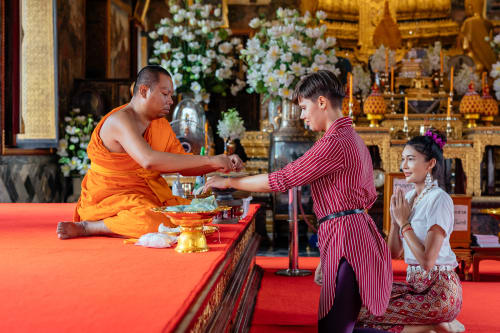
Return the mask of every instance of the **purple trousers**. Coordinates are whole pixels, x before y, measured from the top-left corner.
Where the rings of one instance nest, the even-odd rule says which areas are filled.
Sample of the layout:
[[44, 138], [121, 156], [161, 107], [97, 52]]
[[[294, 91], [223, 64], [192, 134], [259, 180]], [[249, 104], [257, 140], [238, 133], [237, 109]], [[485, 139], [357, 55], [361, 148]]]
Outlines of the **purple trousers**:
[[361, 297], [359, 293], [359, 290], [354, 271], [349, 263], [343, 258], [341, 258], [336, 278], [335, 297], [333, 306], [325, 317], [319, 320], [318, 325], [318, 333], [366, 333], [385, 332], [379, 330], [368, 328], [354, 328], [362, 305]]

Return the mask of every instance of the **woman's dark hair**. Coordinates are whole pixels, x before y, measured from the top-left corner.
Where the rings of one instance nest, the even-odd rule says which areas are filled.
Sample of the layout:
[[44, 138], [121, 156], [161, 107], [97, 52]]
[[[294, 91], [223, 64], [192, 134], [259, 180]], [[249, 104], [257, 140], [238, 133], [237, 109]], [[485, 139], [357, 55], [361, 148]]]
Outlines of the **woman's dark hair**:
[[335, 109], [342, 107], [342, 101], [345, 95], [343, 84], [341, 82], [333, 72], [326, 70], [319, 70], [319, 71], [309, 74], [302, 78], [295, 88], [292, 99], [295, 104], [298, 104], [299, 98], [306, 98], [315, 101], [319, 96], [323, 96], [327, 98]]
[[443, 183], [444, 178], [444, 165], [443, 148], [447, 141], [446, 136], [438, 130], [432, 128], [427, 131], [425, 135], [419, 136], [414, 137], [407, 142], [406, 145], [412, 146], [414, 149], [425, 156], [426, 161], [430, 161], [432, 158], [436, 159], [436, 164], [432, 171], [433, 179], [437, 179], [440, 185]]

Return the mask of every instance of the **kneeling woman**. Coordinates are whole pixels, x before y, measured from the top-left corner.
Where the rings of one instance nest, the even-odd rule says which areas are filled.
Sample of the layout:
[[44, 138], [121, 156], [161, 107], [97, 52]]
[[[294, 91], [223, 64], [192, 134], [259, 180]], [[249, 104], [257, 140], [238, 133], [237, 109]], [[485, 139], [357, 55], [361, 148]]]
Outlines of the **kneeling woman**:
[[393, 258], [399, 258], [404, 251], [404, 261], [408, 264], [407, 273], [407, 283], [394, 283], [388, 308], [384, 316], [375, 316], [362, 309], [358, 321], [358, 326], [379, 328], [395, 332], [426, 332], [430, 331], [449, 332], [462, 332], [465, 328], [455, 319], [460, 311], [462, 303], [462, 289], [459, 279], [454, 270], [458, 264], [449, 242], [454, 223], [454, 207], [451, 197], [438, 186], [438, 179], [441, 179], [443, 168], [443, 147], [446, 141], [445, 137], [437, 131], [430, 130], [423, 136], [418, 136], [408, 141], [403, 151], [401, 167], [408, 183], [415, 183], [415, 189], [404, 195], [401, 189], [396, 190], [391, 199], [391, 226], [388, 243]]
[[227, 178], [213, 177], [208, 180], [206, 187], [225, 188], [230, 187], [255, 192], [285, 191], [293, 187], [310, 184], [314, 206], [314, 211], [320, 223], [318, 233], [320, 253], [320, 264], [316, 270], [317, 282], [322, 277], [322, 285], [319, 310], [319, 330], [325, 332], [352, 332], [362, 303], [375, 315], [381, 315], [385, 312], [390, 294], [392, 282], [392, 269], [389, 249], [377, 230], [373, 221], [366, 212], [374, 203], [377, 195], [374, 187], [372, 163], [368, 149], [352, 127], [351, 118], [342, 117], [341, 107], [344, 91], [342, 84], [332, 72], [321, 70], [303, 78], [296, 87], [294, 94], [294, 100], [302, 110], [301, 118], [315, 131], [325, 131], [324, 135], [301, 157], [290, 163], [282, 169], [272, 173], [239, 178]]

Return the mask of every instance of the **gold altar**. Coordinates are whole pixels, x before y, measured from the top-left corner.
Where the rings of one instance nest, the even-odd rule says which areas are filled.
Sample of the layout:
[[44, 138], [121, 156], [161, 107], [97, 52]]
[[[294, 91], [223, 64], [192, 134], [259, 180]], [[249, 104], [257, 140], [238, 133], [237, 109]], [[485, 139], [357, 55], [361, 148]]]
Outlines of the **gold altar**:
[[329, 0], [320, 0], [316, 1], [301, 1], [302, 11], [308, 10], [312, 12], [316, 10], [324, 10], [328, 17], [326, 23], [329, 34], [336, 37], [341, 48], [356, 49], [356, 58], [366, 61], [378, 45], [374, 45], [374, 36], [376, 29], [383, 17], [385, 3], [387, 2], [390, 16], [398, 22], [398, 27], [403, 45], [410, 44], [414, 46], [428, 43], [432, 40], [441, 40], [446, 44], [452, 44], [459, 33], [459, 27], [457, 23], [450, 19], [451, 0], [443, 0], [402, 1], [392, 0], [385, 1], [349, 0], [334, 1]]

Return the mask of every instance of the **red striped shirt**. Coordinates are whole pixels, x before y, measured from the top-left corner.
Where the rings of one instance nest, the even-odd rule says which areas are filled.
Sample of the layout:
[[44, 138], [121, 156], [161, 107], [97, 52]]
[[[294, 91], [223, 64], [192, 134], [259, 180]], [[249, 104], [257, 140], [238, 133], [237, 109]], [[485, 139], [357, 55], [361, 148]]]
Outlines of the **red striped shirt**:
[[[270, 174], [268, 178], [271, 190], [283, 192], [293, 187], [310, 184], [314, 204], [313, 209], [318, 219], [330, 214], [351, 209], [369, 209], [376, 200], [376, 191], [374, 187], [372, 161], [367, 147], [352, 127], [351, 118], [345, 117], [336, 120], [321, 138], [303, 156], [279, 170]], [[334, 300], [336, 275], [340, 259], [344, 257], [354, 269], [364, 307], [375, 315], [382, 315], [387, 308], [392, 286], [392, 270], [390, 253], [386, 243], [378, 232], [374, 222], [368, 214], [353, 214], [327, 221], [321, 224], [318, 233], [323, 279], [320, 301], [319, 318], [323, 318], [331, 308]]]

